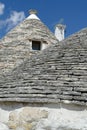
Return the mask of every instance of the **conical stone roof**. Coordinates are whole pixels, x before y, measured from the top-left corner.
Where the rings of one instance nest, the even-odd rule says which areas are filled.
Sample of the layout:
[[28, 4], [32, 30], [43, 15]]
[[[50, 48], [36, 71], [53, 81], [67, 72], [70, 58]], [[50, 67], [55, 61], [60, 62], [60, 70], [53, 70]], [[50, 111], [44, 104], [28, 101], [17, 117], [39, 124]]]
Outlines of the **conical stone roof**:
[[18, 67], [16, 68], [10, 73], [4, 77], [0, 77], [0, 101], [15, 101], [19, 102], [46, 103], [54, 103], [63, 102], [68, 103], [83, 104], [87, 105], [87, 29], [84, 29], [79, 32], [66, 39], [62, 42], [61, 41], [59, 46], [59, 44], [53, 45], [42, 52], [40, 54], [34, 55], [29, 59], [28, 59], [22, 64]]
[[24, 42], [25, 40], [34, 39], [38, 39], [43, 40], [50, 44], [50, 43], [55, 44], [56, 41], [57, 43], [57, 40], [53, 33], [48, 29], [48, 28], [35, 14], [33, 17], [31, 13], [30, 16], [29, 16], [20, 24], [12, 30], [2, 39], [2, 43], [6, 43], [7, 40], [7, 42], [10, 41], [15, 41], [19, 40], [17, 41], [22, 41]]
[[22, 62], [33, 53], [34, 53], [34, 51], [32, 52], [31, 48], [30, 41], [34, 40], [38, 40], [44, 42], [45, 42], [49, 45], [50, 44], [56, 44], [56, 42], [58, 42], [55, 36], [54, 35], [44, 24], [35, 14], [30, 14], [30, 16], [28, 17], [21, 23], [13, 29], [2, 39], [1, 38], [0, 45], [0, 60], [1, 58], [0, 65], [0, 73], [6, 72], [10, 70], [12, 68], [18, 65]]

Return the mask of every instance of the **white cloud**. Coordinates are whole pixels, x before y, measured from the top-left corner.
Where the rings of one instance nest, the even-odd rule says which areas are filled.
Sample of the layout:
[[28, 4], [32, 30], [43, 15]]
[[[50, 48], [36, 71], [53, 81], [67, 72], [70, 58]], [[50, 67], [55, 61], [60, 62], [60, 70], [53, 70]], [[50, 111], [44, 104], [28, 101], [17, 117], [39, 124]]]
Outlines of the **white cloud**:
[[4, 20], [0, 20], [0, 28], [1, 30], [4, 26], [6, 29], [6, 31], [8, 31], [14, 27], [19, 23], [24, 20], [25, 16], [24, 12], [23, 11], [19, 12], [15, 11], [13, 11], [9, 14], [11, 15], [6, 19]]
[[4, 12], [5, 5], [2, 3], [0, 3], [0, 14], [1, 16]]
[[7, 30], [9, 30], [19, 23], [24, 20], [25, 16], [24, 12], [23, 11], [19, 12], [15, 11], [12, 11], [9, 18], [6, 19], [5, 23], [7, 27]]

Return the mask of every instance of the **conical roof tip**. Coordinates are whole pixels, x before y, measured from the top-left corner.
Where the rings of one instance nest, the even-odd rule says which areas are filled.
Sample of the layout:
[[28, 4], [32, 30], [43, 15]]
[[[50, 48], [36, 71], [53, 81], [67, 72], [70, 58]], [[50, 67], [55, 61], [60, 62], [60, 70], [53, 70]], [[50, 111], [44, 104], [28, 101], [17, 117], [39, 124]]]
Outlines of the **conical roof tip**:
[[37, 14], [38, 13], [37, 10], [33, 9], [30, 9], [29, 12], [30, 16], [32, 14]]
[[40, 20], [37, 16], [37, 10], [31, 9], [30, 11], [29, 9], [29, 13], [30, 15], [26, 18], [29, 19], [35, 19]]

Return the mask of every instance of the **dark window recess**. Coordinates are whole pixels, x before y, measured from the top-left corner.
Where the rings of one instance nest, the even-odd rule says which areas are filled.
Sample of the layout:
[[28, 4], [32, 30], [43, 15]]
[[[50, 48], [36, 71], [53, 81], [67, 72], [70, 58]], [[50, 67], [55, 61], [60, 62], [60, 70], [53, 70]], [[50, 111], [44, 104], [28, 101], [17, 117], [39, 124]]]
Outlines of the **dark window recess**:
[[32, 41], [32, 50], [41, 50], [41, 42], [39, 41]]

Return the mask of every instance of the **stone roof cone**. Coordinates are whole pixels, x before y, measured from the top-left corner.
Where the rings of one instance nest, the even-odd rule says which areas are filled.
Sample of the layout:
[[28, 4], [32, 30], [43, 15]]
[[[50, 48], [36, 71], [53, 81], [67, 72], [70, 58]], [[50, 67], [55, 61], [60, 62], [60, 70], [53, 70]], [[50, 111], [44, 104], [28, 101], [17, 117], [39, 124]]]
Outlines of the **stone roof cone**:
[[[29, 16], [22, 22], [8, 33], [4, 38], [5, 39], [2, 39], [2, 42], [5, 42], [9, 40], [12, 41], [16, 38], [16, 42], [17, 40], [21, 40], [25, 41], [27, 39], [32, 39], [30, 38], [34, 39], [32, 38], [39, 39], [43, 39], [49, 43], [50, 43], [54, 44], [57, 40], [53, 33], [49, 30], [47, 26], [39, 19], [37, 15], [37, 11], [32, 9], [30, 10], [29, 11]], [[3, 40], [5, 40], [6, 38], [6, 41]]]
[[[31, 10], [29, 12], [30, 14], [27, 18], [13, 29], [0, 41], [1, 47], [0, 55], [3, 60], [0, 64], [0, 71], [1, 69], [0, 73], [2, 73], [7, 70], [9, 70], [9, 69], [14, 67], [14, 66], [16, 67], [18, 65], [28, 57], [31, 55], [31, 46], [30, 42], [33, 40], [40, 41], [47, 43], [48, 45], [50, 44], [54, 44], [58, 42], [58, 41], [54, 35], [47, 27], [37, 16], [37, 11], [35, 10]], [[35, 52], [32, 52], [32, 54], [33, 53]]]

